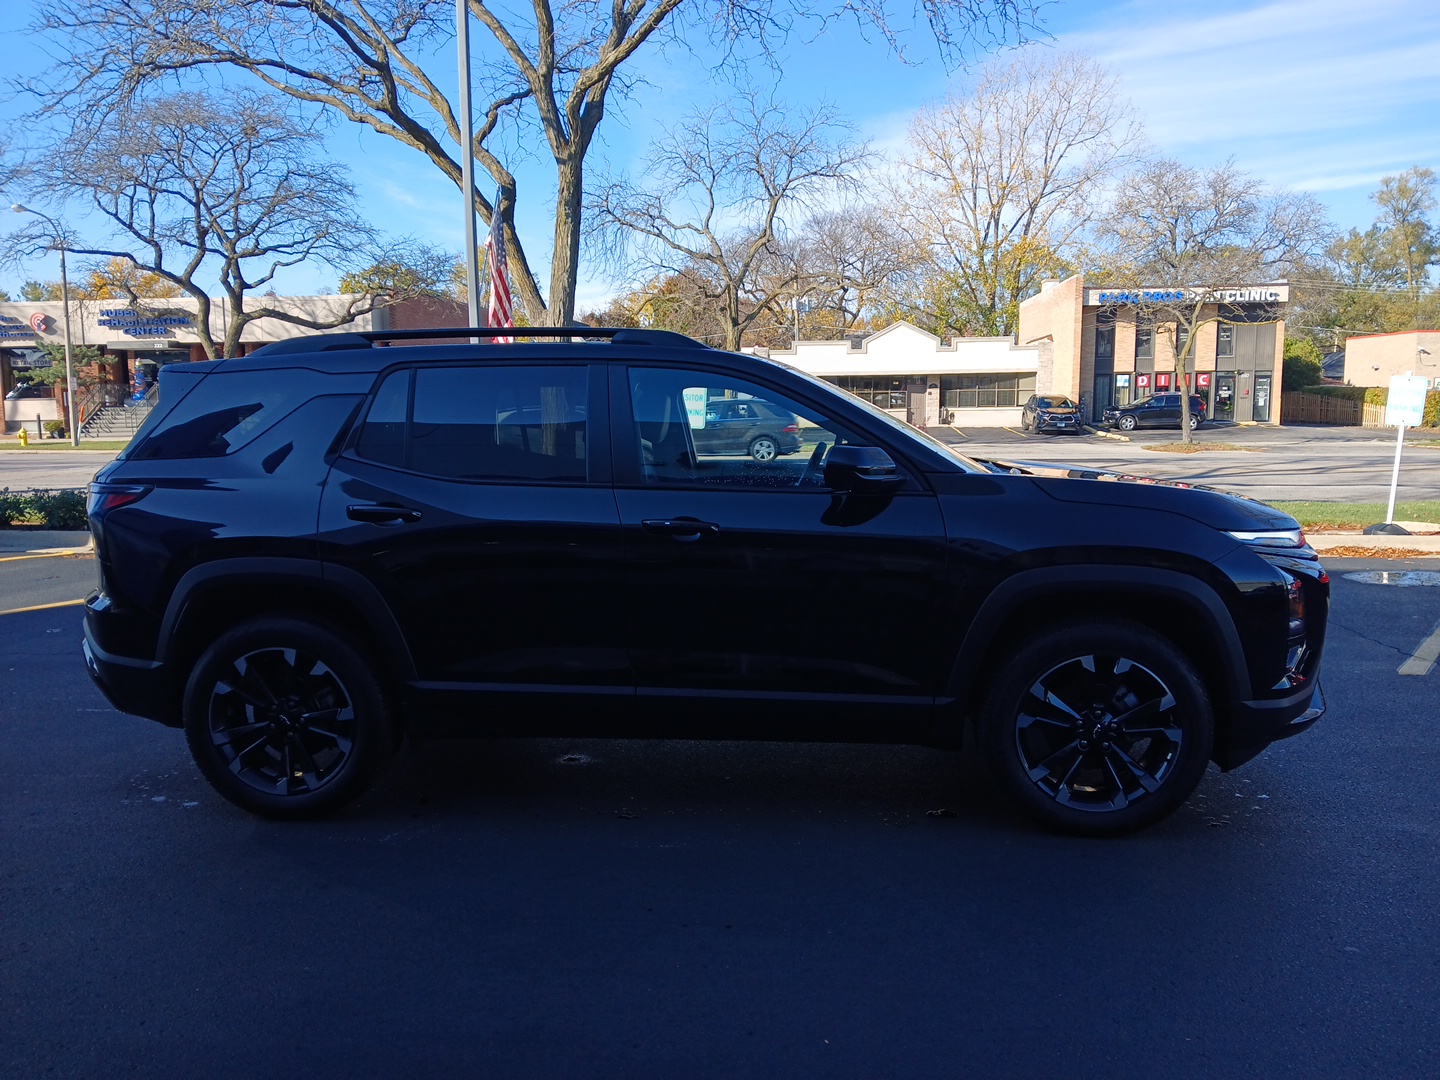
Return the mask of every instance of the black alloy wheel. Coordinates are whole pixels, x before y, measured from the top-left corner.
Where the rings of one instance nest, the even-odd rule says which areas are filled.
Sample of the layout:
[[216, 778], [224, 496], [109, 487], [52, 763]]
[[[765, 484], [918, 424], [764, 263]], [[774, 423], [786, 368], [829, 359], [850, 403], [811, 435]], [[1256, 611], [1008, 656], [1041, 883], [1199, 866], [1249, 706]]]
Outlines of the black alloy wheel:
[[1214, 720], [1206, 691], [1193, 665], [1175, 646], [1148, 629], [1131, 624], [1095, 621], [1058, 628], [1023, 648], [1002, 670], [989, 695], [982, 720], [981, 741], [991, 768], [1004, 789], [1030, 813], [1057, 830], [1082, 835], [1112, 835], [1146, 827], [1171, 813], [1187, 799], [1203, 776], [1213, 748]]
[[755, 461], [764, 463], [772, 461], [778, 456], [778, 446], [774, 438], [767, 436], [761, 436], [754, 439], [749, 446], [749, 454]]
[[186, 687], [184, 725], [192, 756], [208, 780], [225, 798], [254, 813], [275, 818], [309, 818], [333, 812], [362, 792], [394, 751], [396, 739], [384, 695], [372, 672], [373, 666], [342, 635], [325, 627], [290, 619], [262, 619], [246, 623], [223, 635], [201, 656]]

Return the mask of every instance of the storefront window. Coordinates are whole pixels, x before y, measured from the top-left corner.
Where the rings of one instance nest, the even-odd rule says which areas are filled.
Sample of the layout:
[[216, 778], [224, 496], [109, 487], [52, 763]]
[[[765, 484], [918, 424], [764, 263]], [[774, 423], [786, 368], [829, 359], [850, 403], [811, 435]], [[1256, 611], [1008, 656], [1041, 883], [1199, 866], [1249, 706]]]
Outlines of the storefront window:
[[882, 409], [891, 410], [905, 410], [908, 405], [906, 387], [911, 384], [927, 382], [925, 376], [838, 376], [826, 380]]
[[1217, 325], [1217, 357], [1229, 358], [1235, 356], [1234, 345], [1234, 325], [1222, 323]]
[[956, 409], [993, 407], [1014, 407], [1023, 403], [1035, 391], [1036, 377], [1034, 373], [1013, 373], [1009, 374], [943, 375], [941, 381], [944, 408]]
[[1137, 322], [1135, 334], [1135, 355], [1137, 359], [1154, 359], [1154, 326], [1146, 322]]

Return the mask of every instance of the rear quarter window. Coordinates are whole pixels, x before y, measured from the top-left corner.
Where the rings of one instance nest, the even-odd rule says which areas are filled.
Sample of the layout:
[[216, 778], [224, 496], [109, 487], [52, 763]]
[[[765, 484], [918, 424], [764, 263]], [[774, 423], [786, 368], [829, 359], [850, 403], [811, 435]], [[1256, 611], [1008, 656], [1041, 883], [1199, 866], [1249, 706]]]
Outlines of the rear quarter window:
[[223, 457], [239, 449], [322, 390], [323, 377], [314, 372], [273, 370], [259, 371], [213, 372], [171, 409], [130, 456], [134, 460]]

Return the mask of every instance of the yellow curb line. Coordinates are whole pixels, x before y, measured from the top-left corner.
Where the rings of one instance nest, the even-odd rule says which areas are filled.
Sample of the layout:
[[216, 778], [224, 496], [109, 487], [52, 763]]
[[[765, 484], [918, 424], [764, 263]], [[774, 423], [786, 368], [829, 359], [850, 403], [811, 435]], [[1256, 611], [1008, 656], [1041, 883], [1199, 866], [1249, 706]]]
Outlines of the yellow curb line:
[[66, 549], [39, 553], [0, 557], [0, 563], [12, 561], [20, 561], [30, 559], [65, 557], [76, 557], [90, 553], [88, 549]]
[[79, 599], [18, 608], [0, 611], [0, 616], [61, 608], [85, 604], [85, 599]]

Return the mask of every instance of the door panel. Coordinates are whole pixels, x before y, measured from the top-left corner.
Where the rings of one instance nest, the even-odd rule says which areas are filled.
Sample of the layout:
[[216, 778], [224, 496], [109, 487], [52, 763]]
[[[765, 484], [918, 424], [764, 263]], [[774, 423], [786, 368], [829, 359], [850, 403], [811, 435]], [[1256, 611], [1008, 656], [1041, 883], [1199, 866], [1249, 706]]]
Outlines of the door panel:
[[[631, 655], [641, 693], [667, 689], [740, 694], [828, 696], [849, 695], [931, 696], [949, 666], [932, 623], [945, 569], [944, 525], [935, 497], [918, 483], [894, 496], [841, 496], [823, 487], [821, 464], [829, 446], [856, 438], [776, 388], [744, 382], [719, 372], [634, 367], [612, 393], [617, 471], [616, 499], [624, 531], [631, 600], [626, 609]], [[709, 459], [695, 451], [691, 432], [699, 419], [675, 426], [702, 388], [711, 395], [758, 396], [796, 415], [803, 445], [796, 454], [766, 463]]]
[[[336, 460], [322, 498], [319, 531], [324, 558], [362, 573], [379, 587], [406, 636], [421, 681], [448, 683], [633, 686], [627, 656], [615, 636], [613, 613], [621, 602], [623, 559], [618, 515], [608, 482], [608, 442], [591, 419], [604, 411], [604, 380], [595, 394], [587, 391], [587, 367], [430, 367], [393, 373], [383, 384], [353, 445]], [[598, 436], [606, 451], [593, 453]]]

